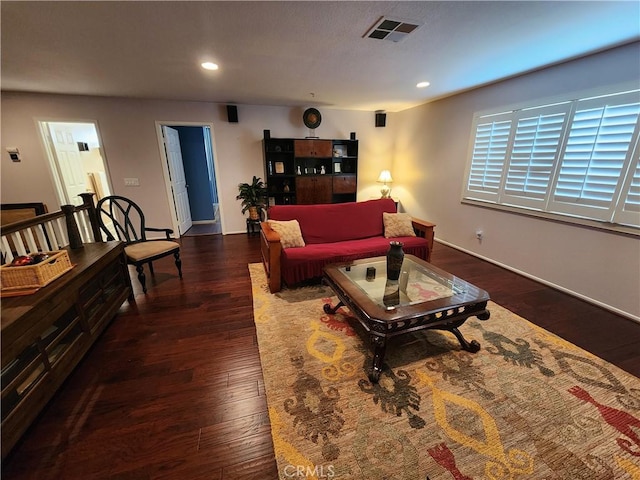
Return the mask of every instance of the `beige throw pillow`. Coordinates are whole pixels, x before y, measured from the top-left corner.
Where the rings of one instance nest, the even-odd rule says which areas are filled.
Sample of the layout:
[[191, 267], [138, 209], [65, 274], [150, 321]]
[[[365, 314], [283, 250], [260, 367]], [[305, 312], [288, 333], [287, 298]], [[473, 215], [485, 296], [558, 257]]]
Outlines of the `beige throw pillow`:
[[272, 229], [280, 235], [280, 240], [283, 248], [300, 247], [304, 247], [305, 243], [302, 236], [298, 220], [283, 221], [269, 220], [268, 222]]
[[384, 236], [388, 238], [407, 236], [416, 236], [415, 232], [412, 225], [412, 217], [406, 213], [391, 213], [383, 212]]

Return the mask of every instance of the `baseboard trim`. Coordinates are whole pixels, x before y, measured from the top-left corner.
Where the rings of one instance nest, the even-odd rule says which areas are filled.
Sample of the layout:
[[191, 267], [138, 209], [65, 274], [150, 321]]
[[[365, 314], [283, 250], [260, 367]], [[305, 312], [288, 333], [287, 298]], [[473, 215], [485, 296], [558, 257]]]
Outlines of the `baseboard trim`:
[[640, 324], [640, 317], [589, 297], [548, 281], [492, 259], [481, 255], [446, 241], [436, 238], [435, 241], [442, 244], [463, 252], [498, 266], [560, 291], [612, 312]]

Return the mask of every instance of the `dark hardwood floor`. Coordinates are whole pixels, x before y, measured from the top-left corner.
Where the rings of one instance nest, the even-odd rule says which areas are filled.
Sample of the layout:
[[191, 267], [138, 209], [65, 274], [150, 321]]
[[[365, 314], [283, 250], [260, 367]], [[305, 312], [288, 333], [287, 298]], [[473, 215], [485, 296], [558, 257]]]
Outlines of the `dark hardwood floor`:
[[[148, 279], [149, 293], [142, 296], [134, 271], [132, 279], [136, 295], [136, 305], [123, 304], [121, 311], [2, 465], [2, 479], [171, 479], [182, 480], [253, 479], [265, 480], [279, 478], [273, 454], [263, 381], [252, 313], [252, 300], [247, 263], [260, 261], [258, 237], [214, 235], [182, 238], [183, 280], [178, 279], [171, 258], [154, 262], [156, 276]], [[640, 325], [518, 275], [437, 243], [432, 258], [434, 264], [488, 291], [495, 302], [640, 377]]]

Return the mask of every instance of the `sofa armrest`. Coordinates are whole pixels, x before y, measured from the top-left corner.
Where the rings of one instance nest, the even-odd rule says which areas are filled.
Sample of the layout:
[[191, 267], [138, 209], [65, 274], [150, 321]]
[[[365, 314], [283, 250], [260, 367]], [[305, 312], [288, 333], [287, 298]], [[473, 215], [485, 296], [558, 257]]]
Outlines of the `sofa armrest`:
[[261, 242], [261, 252], [263, 264], [267, 275], [270, 293], [274, 293], [281, 290], [281, 257], [282, 247], [279, 234], [273, 230], [268, 222], [261, 222], [261, 230], [260, 234]]
[[430, 222], [415, 218], [412, 218], [412, 225], [416, 234], [416, 236], [424, 238], [427, 240], [429, 249], [427, 261], [430, 262], [434, 243], [434, 230], [435, 224]]

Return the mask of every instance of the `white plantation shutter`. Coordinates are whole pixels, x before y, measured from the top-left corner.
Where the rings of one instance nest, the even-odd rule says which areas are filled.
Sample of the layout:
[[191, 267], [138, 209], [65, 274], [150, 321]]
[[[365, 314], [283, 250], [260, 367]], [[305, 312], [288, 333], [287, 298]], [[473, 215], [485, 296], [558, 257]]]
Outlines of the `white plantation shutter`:
[[488, 203], [533, 211], [606, 222], [607, 228], [634, 227], [640, 230], [640, 171], [639, 160], [640, 90], [625, 92], [482, 116], [474, 117], [473, 140], [462, 199]]
[[472, 197], [496, 202], [501, 183], [512, 123], [511, 119], [504, 120], [505, 116], [509, 114], [494, 115], [488, 118], [479, 118], [475, 131], [475, 137], [466, 192]]
[[512, 148], [510, 152], [503, 198], [504, 203], [529, 207], [542, 207], [548, 192], [551, 178], [554, 172], [554, 167], [564, 132], [571, 103], [556, 105], [519, 112]]
[[640, 151], [640, 146], [637, 145], [631, 168], [632, 174], [629, 175], [626, 188], [622, 188], [626, 195], [622, 200], [621, 208], [619, 208], [614, 217], [615, 222], [625, 225], [634, 226], [640, 229]]
[[611, 221], [616, 200], [619, 196], [624, 176], [629, 167], [633, 147], [637, 139], [637, 128], [640, 105], [638, 94], [624, 94], [579, 101], [571, 125], [565, 149], [560, 159], [559, 172], [550, 207], [554, 211], [607, 221]]

